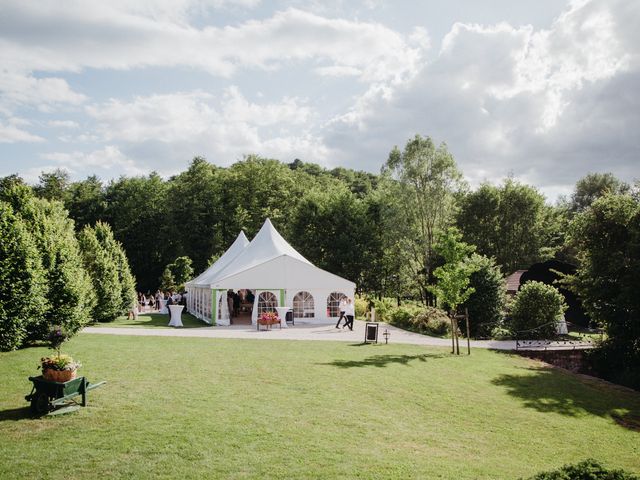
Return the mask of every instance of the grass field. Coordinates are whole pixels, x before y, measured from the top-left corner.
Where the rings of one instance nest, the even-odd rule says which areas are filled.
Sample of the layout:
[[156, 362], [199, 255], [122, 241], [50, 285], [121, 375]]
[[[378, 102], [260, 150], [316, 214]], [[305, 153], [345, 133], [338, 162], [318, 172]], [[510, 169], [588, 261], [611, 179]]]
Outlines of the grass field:
[[[138, 328], [163, 328], [174, 329], [168, 326], [169, 318], [167, 314], [151, 313], [140, 313], [137, 320], [130, 319], [126, 316], [121, 316], [117, 318], [112, 322], [103, 323], [97, 322], [91, 324], [91, 326], [100, 327], [115, 327]], [[181, 317], [184, 328], [208, 327], [206, 323], [187, 313], [183, 313]]]
[[592, 457], [609, 466], [640, 473], [640, 434], [636, 420], [640, 417], [640, 394], [545, 367], [526, 358], [475, 349], [470, 356], [451, 357], [446, 350], [407, 345], [353, 345], [335, 342], [232, 340], [196, 338], [84, 335], [75, 338], [63, 349], [84, 362], [81, 372], [93, 381], [108, 380], [108, 384], [90, 393], [89, 406], [67, 416], [30, 419], [23, 396], [31, 389], [26, 376], [34, 374], [39, 357], [48, 351], [42, 347], [0, 354], [4, 382], [0, 388], [0, 478], [187, 478], [191, 479], [220, 478], [389, 478], [514, 479]]

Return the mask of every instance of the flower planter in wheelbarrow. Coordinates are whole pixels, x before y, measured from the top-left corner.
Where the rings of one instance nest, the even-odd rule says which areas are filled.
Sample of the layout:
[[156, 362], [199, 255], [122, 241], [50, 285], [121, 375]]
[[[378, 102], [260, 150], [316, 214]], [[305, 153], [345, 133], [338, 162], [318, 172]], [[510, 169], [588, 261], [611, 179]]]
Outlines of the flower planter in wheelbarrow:
[[75, 396], [81, 395], [81, 406], [87, 406], [87, 392], [107, 383], [104, 381], [93, 384], [84, 377], [79, 377], [66, 382], [57, 382], [45, 380], [42, 376], [28, 378], [34, 384], [31, 393], [24, 398], [31, 403], [31, 409], [34, 414], [44, 415], [42, 414], [54, 415], [72, 412], [77, 410], [81, 407], [77, 402], [73, 400]]

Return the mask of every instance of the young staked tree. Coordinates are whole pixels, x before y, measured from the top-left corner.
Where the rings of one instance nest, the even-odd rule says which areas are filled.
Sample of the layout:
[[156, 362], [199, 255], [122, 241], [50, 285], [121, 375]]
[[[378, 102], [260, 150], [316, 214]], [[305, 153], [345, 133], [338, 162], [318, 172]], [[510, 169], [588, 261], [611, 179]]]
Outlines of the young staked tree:
[[0, 350], [11, 350], [21, 347], [28, 336], [33, 325], [38, 323], [45, 312], [45, 293], [46, 289], [44, 272], [35, 242], [21, 218], [14, 213], [13, 208], [7, 203], [0, 200]]
[[383, 175], [394, 183], [390, 188], [395, 190], [395, 208], [389, 210], [389, 223], [403, 247], [407, 259], [411, 264], [425, 303], [434, 303], [428, 287], [435, 282], [434, 272], [437, 258], [434, 250], [434, 246], [438, 235], [451, 225], [456, 207], [455, 194], [464, 188], [464, 182], [453, 157], [444, 143], [437, 147], [430, 137], [423, 138], [417, 134], [413, 139], [409, 140], [401, 152], [396, 146], [391, 152], [383, 170]]
[[452, 335], [452, 342], [458, 338], [458, 332], [456, 315], [458, 307], [468, 300], [475, 290], [470, 284], [470, 278], [477, 267], [469, 258], [476, 248], [461, 241], [461, 234], [454, 228], [450, 228], [440, 234], [433, 250], [444, 260], [444, 264], [436, 268], [433, 273], [437, 283], [428, 287], [435, 295], [440, 305], [448, 310], [451, 319]]

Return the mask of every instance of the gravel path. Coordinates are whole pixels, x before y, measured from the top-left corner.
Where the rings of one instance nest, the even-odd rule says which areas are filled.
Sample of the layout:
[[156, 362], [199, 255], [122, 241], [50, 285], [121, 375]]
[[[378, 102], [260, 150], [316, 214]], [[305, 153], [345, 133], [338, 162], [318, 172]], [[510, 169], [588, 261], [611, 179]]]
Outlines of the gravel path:
[[[334, 324], [329, 325], [325, 324], [320, 325], [297, 322], [295, 326], [283, 329], [275, 328], [267, 331], [263, 330], [259, 331], [250, 326], [225, 326], [194, 328], [166, 328], [86, 327], [82, 332], [90, 334], [100, 334], [142, 336], [197, 337], [212, 338], [229, 338], [275, 340], [301, 340], [340, 341], [356, 343], [361, 343], [364, 339], [365, 322], [356, 320], [354, 324], [354, 330], [336, 329]], [[409, 332], [384, 324], [380, 324], [379, 336], [378, 341], [383, 344], [384, 340], [382, 334], [386, 328], [390, 333], [389, 342], [394, 343], [437, 346], [451, 346], [451, 340], [427, 336]], [[515, 350], [515, 341], [471, 341], [471, 347], [504, 350]], [[466, 340], [460, 339], [460, 349], [466, 348]]]

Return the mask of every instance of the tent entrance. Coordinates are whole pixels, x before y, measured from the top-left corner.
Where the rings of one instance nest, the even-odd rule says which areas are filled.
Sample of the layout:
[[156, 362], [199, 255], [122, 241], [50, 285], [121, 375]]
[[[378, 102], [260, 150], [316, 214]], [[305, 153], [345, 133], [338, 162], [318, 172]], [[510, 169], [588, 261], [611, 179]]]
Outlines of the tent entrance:
[[255, 293], [248, 289], [241, 289], [237, 291], [227, 291], [227, 297], [229, 304], [229, 312], [232, 312], [230, 316], [230, 325], [252, 325], [252, 317], [253, 305], [255, 297]]

